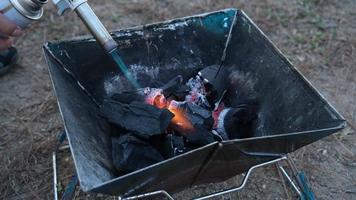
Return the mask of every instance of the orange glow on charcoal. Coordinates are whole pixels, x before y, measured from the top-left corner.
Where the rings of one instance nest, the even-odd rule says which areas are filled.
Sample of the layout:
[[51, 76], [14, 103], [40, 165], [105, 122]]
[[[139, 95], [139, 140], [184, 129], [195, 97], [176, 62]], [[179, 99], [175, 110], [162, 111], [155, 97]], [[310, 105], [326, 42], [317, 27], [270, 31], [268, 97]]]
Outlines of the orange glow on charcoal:
[[169, 103], [163, 95], [158, 95], [154, 97], [152, 98], [154, 99], [146, 99], [146, 103], [152, 104], [158, 108], [162, 109], [166, 108], [167, 109], [175, 115], [171, 121], [171, 125], [173, 129], [175, 129], [180, 132], [187, 133], [191, 132], [195, 129], [194, 128], [190, 121], [185, 117], [184, 112], [185, 112], [183, 109], [173, 106], [170, 101]]
[[168, 103], [164, 96], [162, 95], [158, 95], [154, 98], [153, 103], [153, 105], [157, 107], [158, 108], [162, 109], [167, 107], [167, 103]]
[[188, 133], [193, 131], [194, 129], [194, 128], [190, 121], [184, 116], [184, 112], [183, 110], [179, 108], [174, 108], [171, 104], [168, 106], [168, 110], [174, 114], [174, 117], [171, 122], [174, 126], [173, 128], [179, 129], [178, 130], [178, 131]]

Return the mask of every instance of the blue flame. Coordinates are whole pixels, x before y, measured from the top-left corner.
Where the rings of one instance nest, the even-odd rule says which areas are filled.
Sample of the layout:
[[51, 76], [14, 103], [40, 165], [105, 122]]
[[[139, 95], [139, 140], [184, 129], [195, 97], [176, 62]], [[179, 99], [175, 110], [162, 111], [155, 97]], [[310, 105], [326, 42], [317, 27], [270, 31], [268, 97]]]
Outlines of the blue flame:
[[110, 53], [111, 56], [115, 63], [116, 63], [120, 70], [124, 75], [136, 89], [140, 88], [140, 86], [137, 81], [132, 75], [132, 73], [130, 73], [127, 67], [122, 59], [119, 54], [117, 49], [116, 49]]

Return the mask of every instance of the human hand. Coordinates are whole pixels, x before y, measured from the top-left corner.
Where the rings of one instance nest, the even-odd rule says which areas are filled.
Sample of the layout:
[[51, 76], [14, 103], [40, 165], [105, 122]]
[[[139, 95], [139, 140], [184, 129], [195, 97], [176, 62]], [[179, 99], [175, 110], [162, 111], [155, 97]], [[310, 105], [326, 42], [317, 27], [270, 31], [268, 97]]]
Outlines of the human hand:
[[13, 41], [13, 37], [17, 37], [21, 35], [22, 33], [21, 28], [9, 20], [2, 14], [0, 12], [0, 51], [6, 49], [12, 45]]

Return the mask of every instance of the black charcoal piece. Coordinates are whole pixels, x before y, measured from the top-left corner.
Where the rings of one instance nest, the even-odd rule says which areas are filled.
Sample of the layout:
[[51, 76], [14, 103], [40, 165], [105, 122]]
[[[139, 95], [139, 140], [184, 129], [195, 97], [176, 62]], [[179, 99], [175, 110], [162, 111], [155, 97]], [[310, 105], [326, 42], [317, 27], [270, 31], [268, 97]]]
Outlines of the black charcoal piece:
[[222, 111], [218, 119], [217, 130], [221, 135], [226, 135], [230, 139], [236, 139], [252, 137], [254, 132], [255, 123], [258, 117], [258, 105], [241, 105], [236, 108], [227, 108]]
[[187, 133], [183, 136], [187, 138], [187, 143], [189, 143], [198, 146], [196, 147], [204, 146], [211, 143], [216, 141], [215, 137], [214, 136], [211, 132], [204, 127], [200, 125], [195, 125], [194, 127], [194, 131], [189, 133]]
[[176, 97], [176, 99], [184, 99], [184, 98], [189, 92], [189, 90], [187, 86], [183, 84], [183, 76], [179, 75], [173, 79], [163, 86], [161, 88], [163, 91], [164, 96], [168, 98], [172, 96]]
[[105, 100], [102, 105], [100, 109], [101, 115], [105, 117], [109, 122], [124, 128], [143, 138], [148, 138], [151, 136], [161, 134], [165, 132], [174, 116], [169, 110], [165, 109], [160, 109], [148, 104], [139, 102], [132, 102], [129, 104], [124, 104], [117, 101], [111, 100]]
[[171, 98], [173, 95], [174, 99], [179, 100], [184, 100], [187, 94], [188, 96], [189, 92], [189, 87], [185, 85], [182, 85], [174, 91], [170, 96]]
[[112, 100], [117, 101], [121, 103], [129, 104], [132, 102], [136, 101], [140, 102], [144, 102], [144, 89], [137, 89], [139, 90], [122, 91], [124, 92], [114, 94], [110, 97]]
[[226, 69], [223, 67], [218, 66], [220, 65], [213, 65], [205, 68], [200, 71], [199, 71], [198, 75], [203, 78], [203, 79], [206, 84], [206, 89], [208, 92], [207, 96], [208, 100], [214, 102], [220, 99], [226, 89], [227, 81], [226, 77], [228, 76], [227, 73], [228, 73]]
[[167, 159], [184, 153], [188, 151], [188, 150], [185, 146], [184, 141], [184, 137], [182, 136], [172, 134], [168, 134], [158, 148], [159, 152], [163, 155], [163, 157]]
[[149, 144], [142, 140], [136, 137], [132, 134], [126, 134], [119, 137], [112, 137], [112, 152], [113, 164], [117, 171], [122, 172], [130, 172], [135, 171], [159, 162], [163, 161], [164, 159], [160, 153], [154, 148]]
[[201, 125], [205, 127], [205, 128], [209, 130], [212, 129], [214, 122], [212, 115], [212, 112], [202, 107], [192, 103], [185, 103], [187, 112], [185, 114], [189, 120], [193, 125]]

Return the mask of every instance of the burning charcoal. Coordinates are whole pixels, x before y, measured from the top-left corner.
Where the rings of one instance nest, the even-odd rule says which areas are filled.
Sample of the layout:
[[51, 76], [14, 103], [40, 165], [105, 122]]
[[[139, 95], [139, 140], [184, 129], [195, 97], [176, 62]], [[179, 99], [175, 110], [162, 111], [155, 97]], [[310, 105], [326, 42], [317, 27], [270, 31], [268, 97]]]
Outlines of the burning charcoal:
[[217, 126], [217, 132], [224, 138], [232, 139], [253, 137], [254, 124], [257, 118], [258, 106], [254, 105], [241, 105], [236, 108], [226, 108], [221, 111], [218, 115], [216, 124]]
[[124, 128], [143, 138], [148, 138], [153, 135], [161, 134], [165, 132], [174, 116], [169, 110], [165, 109], [160, 109], [148, 104], [139, 102], [132, 102], [129, 104], [124, 104], [117, 101], [109, 100], [104, 100], [104, 101], [100, 109], [101, 114], [108, 119], [109, 122]]
[[147, 104], [155, 106], [159, 108], [165, 108], [167, 102], [165, 96], [164, 97], [162, 89], [152, 88], [146, 88], [145, 91], [145, 101]]
[[207, 67], [200, 71], [198, 74], [203, 80], [207, 91], [208, 91], [206, 95], [208, 100], [212, 103], [215, 102], [221, 98], [226, 88], [227, 80], [226, 82], [227, 73], [227, 69], [223, 68], [218, 65], [213, 65], [208, 67]]
[[147, 143], [131, 134], [126, 134], [119, 137], [112, 138], [112, 153], [113, 163], [116, 169], [121, 172], [130, 172], [135, 171], [159, 162], [163, 161], [164, 159], [160, 153], [157, 150]]
[[187, 140], [190, 143], [198, 146], [202, 146], [210, 143], [216, 141], [213, 134], [209, 131], [213, 127], [214, 121], [212, 117], [211, 112], [199, 106], [192, 103], [183, 102], [171, 101], [169, 108], [169, 110], [173, 112], [176, 116], [172, 121], [171, 127], [180, 134], [184, 136]]
[[189, 121], [191, 125], [200, 125], [204, 126], [208, 130], [212, 129], [214, 122], [211, 111], [208, 110], [204, 108], [193, 103], [188, 102], [184, 102], [172, 101], [170, 103], [169, 109], [173, 110], [176, 109], [182, 110], [185, 112], [181, 112], [181, 113], [187, 121]]

